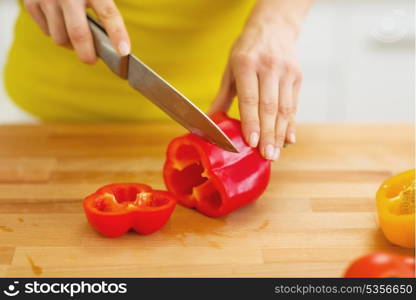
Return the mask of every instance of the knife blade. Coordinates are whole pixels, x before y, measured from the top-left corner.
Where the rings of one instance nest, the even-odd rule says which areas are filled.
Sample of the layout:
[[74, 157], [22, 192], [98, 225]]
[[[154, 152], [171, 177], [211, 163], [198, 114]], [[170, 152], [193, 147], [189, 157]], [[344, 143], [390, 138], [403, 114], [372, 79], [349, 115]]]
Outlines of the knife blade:
[[107, 65], [110, 69], [120, 77], [127, 80], [131, 86], [156, 105], [174, 120], [193, 133], [228, 151], [235, 152], [239, 152], [237, 148], [224, 132], [203, 112], [199, 108], [165, 80], [149, 67], [132, 54], [122, 57], [118, 54], [112, 46], [104, 29], [100, 24], [87, 14], [87, 17], [94, 39], [95, 48], [98, 55]]

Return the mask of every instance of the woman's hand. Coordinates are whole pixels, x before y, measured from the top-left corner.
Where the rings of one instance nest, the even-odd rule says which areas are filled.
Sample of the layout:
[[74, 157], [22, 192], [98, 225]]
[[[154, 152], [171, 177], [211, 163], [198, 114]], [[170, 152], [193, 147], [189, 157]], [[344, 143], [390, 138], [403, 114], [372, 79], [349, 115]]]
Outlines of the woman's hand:
[[86, 8], [91, 8], [94, 10], [107, 32], [114, 48], [122, 57], [130, 53], [130, 43], [127, 31], [122, 18], [113, 0], [24, 0], [25, 6], [33, 18], [45, 34], [50, 35], [56, 44], [69, 48], [74, 48], [81, 61], [91, 64], [96, 61], [96, 55], [94, 47], [92, 34], [89, 27], [86, 16]]
[[255, 147], [259, 146], [260, 151], [266, 159], [275, 160], [279, 158], [281, 149], [285, 142], [294, 144], [296, 140], [295, 129], [295, 117], [302, 77], [295, 54], [295, 44], [298, 32], [299, 23], [310, 4], [311, 0], [259, 0], [241, 35], [235, 43], [231, 51], [229, 62], [224, 74], [220, 89], [211, 107], [211, 112], [218, 111], [227, 111], [233, 99], [237, 94], [244, 138], [250, 146]]

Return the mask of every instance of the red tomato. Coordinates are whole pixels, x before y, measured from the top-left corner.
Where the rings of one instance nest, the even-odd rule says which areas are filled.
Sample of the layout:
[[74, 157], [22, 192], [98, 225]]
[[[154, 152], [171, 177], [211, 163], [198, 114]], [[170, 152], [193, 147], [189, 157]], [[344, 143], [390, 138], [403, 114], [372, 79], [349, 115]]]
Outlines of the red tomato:
[[344, 277], [355, 278], [380, 278], [393, 277], [410, 278], [415, 277], [415, 261], [414, 257], [408, 256], [401, 256], [393, 254], [380, 252], [369, 254], [361, 257], [356, 260], [350, 265], [345, 273]]

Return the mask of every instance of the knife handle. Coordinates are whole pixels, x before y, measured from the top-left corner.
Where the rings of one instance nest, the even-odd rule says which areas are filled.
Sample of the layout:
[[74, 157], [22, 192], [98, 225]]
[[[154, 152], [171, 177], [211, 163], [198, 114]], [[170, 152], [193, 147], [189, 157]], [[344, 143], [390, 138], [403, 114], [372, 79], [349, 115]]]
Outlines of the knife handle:
[[112, 46], [110, 41], [104, 28], [96, 21], [89, 15], [87, 15], [88, 22], [93, 36], [95, 48], [97, 54], [107, 65], [111, 70], [122, 78], [127, 80], [128, 72], [128, 64], [129, 56], [120, 56], [115, 50]]

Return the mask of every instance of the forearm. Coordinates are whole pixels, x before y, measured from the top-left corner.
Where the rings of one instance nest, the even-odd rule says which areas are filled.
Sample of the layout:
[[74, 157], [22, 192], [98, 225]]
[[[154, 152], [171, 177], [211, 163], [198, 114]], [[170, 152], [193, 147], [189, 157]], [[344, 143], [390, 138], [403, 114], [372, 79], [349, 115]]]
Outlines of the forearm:
[[291, 28], [297, 37], [299, 33], [301, 26], [306, 15], [313, 3], [313, 0], [258, 0], [247, 22], [247, 26], [255, 25], [259, 20], [262, 22], [266, 22], [270, 24], [275, 24], [278, 26], [284, 25]]

